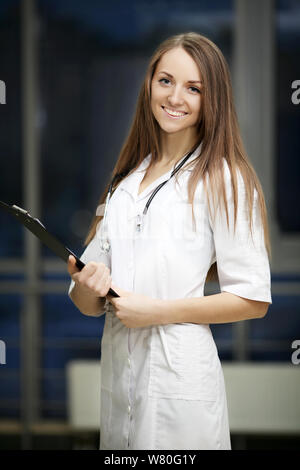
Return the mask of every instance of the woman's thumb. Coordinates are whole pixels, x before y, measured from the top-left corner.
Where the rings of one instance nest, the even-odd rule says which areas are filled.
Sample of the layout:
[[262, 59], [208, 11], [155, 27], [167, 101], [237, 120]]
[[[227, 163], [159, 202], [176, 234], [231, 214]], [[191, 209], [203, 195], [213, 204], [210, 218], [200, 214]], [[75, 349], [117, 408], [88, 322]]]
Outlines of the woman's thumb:
[[76, 260], [74, 256], [73, 255], [69, 255], [68, 262], [68, 271], [70, 275], [72, 275], [80, 271], [79, 268], [76, 267]]

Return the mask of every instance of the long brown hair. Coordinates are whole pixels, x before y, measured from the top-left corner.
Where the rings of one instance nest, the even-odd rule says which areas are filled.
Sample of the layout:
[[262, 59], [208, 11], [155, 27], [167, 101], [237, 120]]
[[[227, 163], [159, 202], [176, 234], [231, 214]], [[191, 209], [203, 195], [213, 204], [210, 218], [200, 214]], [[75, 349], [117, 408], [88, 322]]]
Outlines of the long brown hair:
[[[257, 200], [264, 232], [264, 241], [269, 258], [271, 258], [271, 249], [266, 206], [263, 192], [260, 182], [252, 165], [249, 160], [242, 141], [234, 104], [230, 74], [228, 65], [221, 51], [211, 40], [197, 33], [191, 32], [173, 36], [164, 41], [156, 50], [150, 60], [138, 98], [135, 115], [127, 138], [124, 143], [112, 173], [111, 178], [118, 174], [127, 175], [135, 170], [147, 155], [151, 152], [151, 160], [149, 168], [161, 157], [160, 134], [160, 129], [151, 109], [151, 82], [158, 63], [164, 53], [174, 48], [181, 47], [190, 55], [198, 66], [203, 83], [202, 89], [201, 109], [197, 126], [198, 136], [198, 145], [202, 141], [201, 156], [193, 168], [188, 183], [188, 192], [189, 202], [193, 204], [194, 194], [198, 183], [202, 178], [208, 203], [209, 211], [211, 215], [210, 197], [208, 193], [206, 178], [209, 178], [214, 211], [219, 204], [219, 199], [221, 194], [226, 213], [227, 227], [229, 228], [227, 203], [223, 170], [225, 158], [231, 174], [232, 190], [234, 205], [234, 232], [236, 227], [237, 207], [237, 170], [239, 170], [244, 181], [247, 202], [250, 213], [249, 226], [252, 236], [252, 213], [254, 197], [254, 188], [257, 192]], [[96, 214], [93, 220], [84, 244], [85, 246], [92, 240], [96, 233], [97, 227], [103, 216]], [[216, 262], [209, 269], [206, 280], [210, 281], [218, 279]], [[109, 187], [108, 183], [97, 205], [102, 205], [105, 201]]]

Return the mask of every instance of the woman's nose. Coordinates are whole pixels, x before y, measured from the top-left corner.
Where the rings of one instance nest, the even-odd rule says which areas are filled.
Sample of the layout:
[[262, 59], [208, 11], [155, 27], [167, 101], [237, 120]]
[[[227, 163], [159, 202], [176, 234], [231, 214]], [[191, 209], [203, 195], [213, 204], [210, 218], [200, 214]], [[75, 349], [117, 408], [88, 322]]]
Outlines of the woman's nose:
[[168, 98], [169, 104], [175, 107], [176, 106], [181, 105], [183, 104], [183, 100], [182, 91], [179, 87], [175, 87], [169, 95]]

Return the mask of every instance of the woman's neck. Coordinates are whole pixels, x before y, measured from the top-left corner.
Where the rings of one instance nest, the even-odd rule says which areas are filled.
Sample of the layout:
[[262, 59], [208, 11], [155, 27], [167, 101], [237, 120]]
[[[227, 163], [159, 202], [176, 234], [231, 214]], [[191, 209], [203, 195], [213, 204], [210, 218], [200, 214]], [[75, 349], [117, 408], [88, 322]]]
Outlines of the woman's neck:
[[186, 154], [195, 146], [196, 142], [196, 137], [194, 128], [183, 129], [186, 132], [179, 132], [171, 134], [164, 132], [161, 133], [161, 157], [158, 163], [161, 166], [169, 166], [174, 164], [182, 158]]

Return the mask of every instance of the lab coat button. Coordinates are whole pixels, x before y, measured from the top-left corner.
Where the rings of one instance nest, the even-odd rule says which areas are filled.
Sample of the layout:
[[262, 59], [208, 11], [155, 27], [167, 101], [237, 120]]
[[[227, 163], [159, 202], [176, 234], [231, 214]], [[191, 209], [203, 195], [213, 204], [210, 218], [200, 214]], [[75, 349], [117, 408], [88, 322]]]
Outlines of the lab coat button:
[[129, 357], [128, 359], [128, 363], [130, 367], [131, 362]]
[[131, 408], [129, 404], [128, 409], [128, 414], [130, 414]]

